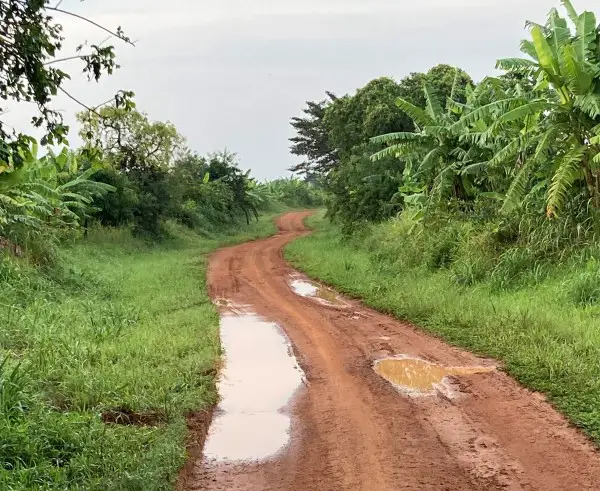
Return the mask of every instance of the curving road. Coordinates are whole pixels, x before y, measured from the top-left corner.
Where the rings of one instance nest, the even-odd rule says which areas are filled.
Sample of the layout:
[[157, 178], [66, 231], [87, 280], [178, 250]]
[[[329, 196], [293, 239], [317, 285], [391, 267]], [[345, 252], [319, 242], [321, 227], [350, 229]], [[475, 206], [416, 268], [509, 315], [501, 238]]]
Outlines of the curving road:
[[307, 231], [302, 222], [311, 212], [297, 212], [284, 215], [278, 221], [280, 233], [274, 237], [220, 250], [210, 260], [209, 285], [212, 298], [227, 298], [238, 304], [248, 304], [258, 314], [281, 325], [292, 342], [299, 362], [306, 374], [307, 383], [290, 405], [293, 424], [290, 445], [274, 460], [258, 464], [234, 465], [221, 470], [207, 468], [199, 458], [185, 484], [186, 489], [272, 491], [395, 490], [491, 490], [500, 489], [571, 490], [600, 489], [600, 458], [588, 441], [545, 402], [544, 397], [524, 389], [501, 371], [451, 379], [456, 396], [410, 397], [397, 391], [372, 370], [373, 361], [383, 356], [405, 354], [449, 366], [491, 365], [491, 360], [482, 360], [467, 352], [449, 346], [409, 325], [378, 313], [350, 300], [346, 309], [325, 306], [291, 292], [288, 283], [291, 269], [282, 258], [282, 247]]

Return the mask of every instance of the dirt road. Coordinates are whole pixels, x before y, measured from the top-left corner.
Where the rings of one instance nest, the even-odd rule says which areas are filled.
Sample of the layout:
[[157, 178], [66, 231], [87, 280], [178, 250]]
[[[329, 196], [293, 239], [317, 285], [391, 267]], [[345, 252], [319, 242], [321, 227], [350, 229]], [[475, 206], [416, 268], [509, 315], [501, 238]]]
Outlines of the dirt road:
[[373, 370], [373, 362], [386, 356], [409, 355], [450, 367], [492, 365], [493, 361], [480, 359], [467, 352], [451, 347], [411, 326], [380, 314], [350, 300], [345, 308], [327, 306], [296, 294], [289, 288], [289, 275], [293, 272], [282, 258], [282, 247], [307, 231], [302, 223], [308, 212], [284, 214], [278, 221], [280, 233], [274, 237], [221, 250], [212, 257], [209, 272], [210, 291], [213, 298], [227, 298], [237, 303], [250, 305], [256, 313], [279, 324], [291, 340], [298, 360], [306, 375], [307, 382], [291, 402], [292, 427], [290, 444], [275, 458], [258, 464], [241, 464], [211, 469], [198, 460], [184, 480], [184, 489], [272, 491], [395, 490], [487, 490], [500, 489], [571, 490], [600, 489], [600, 458], [591, 445], [537, 394], [525, 390], [501, 371], [450, 378], [452, 393], [415, 397], [397, 390]]

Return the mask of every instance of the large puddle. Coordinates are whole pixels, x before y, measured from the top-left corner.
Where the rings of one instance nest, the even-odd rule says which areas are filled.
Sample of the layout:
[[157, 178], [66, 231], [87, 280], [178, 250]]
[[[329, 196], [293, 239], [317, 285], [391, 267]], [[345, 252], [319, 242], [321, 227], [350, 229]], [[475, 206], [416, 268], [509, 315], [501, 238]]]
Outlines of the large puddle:
[[444, 384], [446, 377], [451, 376], [471, 375], [475, 374], [496, 371], [495, 367], [447, 367], [428, 362], [424, 360], [413, 358], [390, 358], [378, 361], [374, 365], [374, 370], [385, 379], [400, 389], [415, 393], [425, 393], [433, 391], [437, 389], [442, 389], [445, 393], [447, 388]]
[[290, 285], [293, 291], [300, 296], [313, 298], [324, 305], [335, 306], [344, 306], [345, 304], [334, 290], [328, 288], [313, 282], [293, 276], [291, 278]]
[[276, 324], [262, 320], [258, 316], [226, 314], [222, 317], [220, 329], [222, 346], [225, 352], [224, 363], [218, 385], [221, 400], [209, 431], [204, 450], [205, 460], [215, 462], [250, 461], [262, 460], [275, 454], [288, 444], [290, 432], [290, 417], [283, 411], [303, 380], [303, 374], [292, 353], [288, 340]]

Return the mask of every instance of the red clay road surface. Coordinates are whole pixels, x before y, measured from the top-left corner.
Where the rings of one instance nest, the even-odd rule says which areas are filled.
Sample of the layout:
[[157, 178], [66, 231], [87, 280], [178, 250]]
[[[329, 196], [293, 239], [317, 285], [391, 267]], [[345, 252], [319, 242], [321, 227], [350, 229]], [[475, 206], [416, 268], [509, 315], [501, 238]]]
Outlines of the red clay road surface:
[[348, 309], [331, 308], [297, 295], [288, 287], [289, 276], [293, 271], [282, 258], [282, 249], [287, 243], [308, 232], [302, 222], [311, 212], [296, 212], [284, 215], [278, 221], [280, 233], [274, 237], [220, 250], [210, 259], [209, 284], [212, 298], [227, 298], [236, 303], [250, 305], [256, 313], [279, 324], [289, 336], [300, 364], [306, 373], [307, 383], [291, 403], [292, 428], [290, 445], [274, 459], [263, 463], [231, 465], [224, 468], [207, 469], [200, 458], [188, 468], [178, 487], [191, 490], [306, 491], [360, 490], [371, 491], [400, 490], [600, 490], [600, 457], [591, 444], [539, 395], [523, 388], [501, 371], [451, 379], [457, 396], [411, 397], [398, 391], [372, 370], [373, 361], [387, 355], [405, 354], [449, 366], [479, 366], [493, 363], [451, 346], [410, 326], [351, 301]]

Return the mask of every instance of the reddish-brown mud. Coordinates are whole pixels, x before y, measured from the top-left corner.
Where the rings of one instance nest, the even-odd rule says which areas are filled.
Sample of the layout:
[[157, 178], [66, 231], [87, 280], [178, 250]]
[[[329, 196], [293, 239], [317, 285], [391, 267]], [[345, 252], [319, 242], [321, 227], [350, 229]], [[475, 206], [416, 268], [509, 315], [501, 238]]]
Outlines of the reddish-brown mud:
[[329, 305], [295, 294], [288, 283], [293, 272], [282, 258], [282, 248], [292, 240], [308, 232], [302, 223], [309, 212], [284, 214], [278, 221], [280, 233], [274, 237], [220, 250], [210, 259], [209, 282], [211, 297], [249, 306], [255, 313], [278, 324], [287, 333], [306, 378], [306, 385], [296, 393], [288, 408], [292, 419], [290, 444], [272, 458], [262, 462], [210, 464], [200, 458], [187, 467], [181, 490], [310, 491], [366, 490], [371, 491], [402, 490], [571, 490], [600, 489], [600, 458], [594, 447], [538, 394], [526, 390], [501, 371], [446, 377], [444, 389], [420, 395], [399, 389], [373, 371], [373, 364], [382, 358], [398, 356], [417, 358], [446, 367], [489, 367], [495, 364], [449, 345], [408, 325], [364, 307], [358, 302], [343, 298], [343, 305]]

